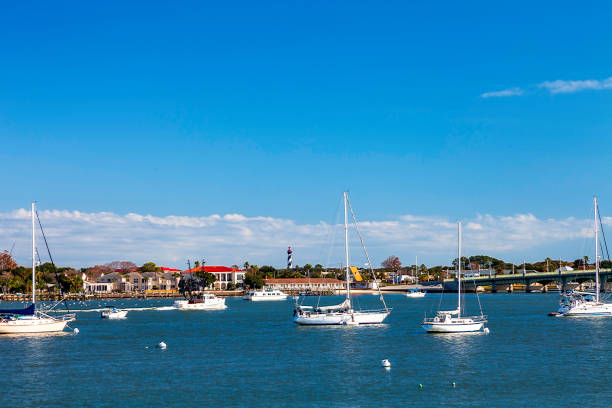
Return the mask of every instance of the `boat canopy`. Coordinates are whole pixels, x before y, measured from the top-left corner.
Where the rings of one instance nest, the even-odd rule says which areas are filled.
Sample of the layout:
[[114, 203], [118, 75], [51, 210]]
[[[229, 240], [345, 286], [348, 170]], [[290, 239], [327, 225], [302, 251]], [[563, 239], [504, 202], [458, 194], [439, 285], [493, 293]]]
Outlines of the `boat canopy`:
[[30, 306], [24, 309], [0, 309], [0, 314], [9, 314], [28, 315], [34, 315], [35, 313], [35, 304], [32, 303]]
[[350, 309], [350, 301], [349, 299], [345, 299], [341, 304], [329, 306], [322, 306], [317, 308], [317, 311], [325, 312], [333, 310], [345, 310]]
[[454, 309], [456, 310], [448, 311], [438, 311], [438, 315], [452, 315], [459, 314], [459, 309]]

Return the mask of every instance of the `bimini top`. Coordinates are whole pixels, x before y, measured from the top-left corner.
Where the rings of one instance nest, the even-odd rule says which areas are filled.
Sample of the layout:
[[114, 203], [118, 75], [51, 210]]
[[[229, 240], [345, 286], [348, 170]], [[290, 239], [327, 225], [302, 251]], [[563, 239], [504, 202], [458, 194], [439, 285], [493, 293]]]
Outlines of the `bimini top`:
[[36, 305], [32, 304], [30, 306], [24, 309], [0, 309], [0, 314], [9, 314], [28, 315], [34, 315], [35, 313], [35, 306]]

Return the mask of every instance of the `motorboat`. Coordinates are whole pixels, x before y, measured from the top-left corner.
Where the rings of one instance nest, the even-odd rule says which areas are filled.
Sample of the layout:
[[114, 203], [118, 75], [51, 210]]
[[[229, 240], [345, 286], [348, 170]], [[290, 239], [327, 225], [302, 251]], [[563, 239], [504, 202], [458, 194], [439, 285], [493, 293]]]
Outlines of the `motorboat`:
[[243, 299], [251, 301], [282, 301], [287, 299], [288, 295], [284, 293], [277, 289], [262, 289], [258, 290], [252, 290], [246, 293]]
[[227, 308], [225, 302], [225, 298], [217, 296], [211, 293], [206, 293], [204, 294], [191, 296], [189, 299], [182, 300], [178, 300], [174, 302], [174, 307], [180, 310], [222, 310]]
[[110, 308], [101, 312], [101, 318], [106, 319], [125, 319], [127, 316], [128, 311], [123, 309], [118, 309], [115, 307], [108, 307]]

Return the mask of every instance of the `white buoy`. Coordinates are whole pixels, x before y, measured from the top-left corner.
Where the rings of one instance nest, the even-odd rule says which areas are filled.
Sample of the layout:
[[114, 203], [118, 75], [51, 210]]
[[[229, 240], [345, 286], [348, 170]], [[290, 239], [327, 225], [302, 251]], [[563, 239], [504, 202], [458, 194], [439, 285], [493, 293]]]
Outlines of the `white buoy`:
[[162, 341], [163, 342], [161, 342], [156, 346], [159, 348], [163, 350], [165, 350], [167, 347], [166, 343]]
[[484, 330], [483, 330], [485, 334], [489, 334], [490, 332], [489, 328], [484, 328]]
[[75, 335], [79, 333], [79, 329], [78, 328], [74, 328], [73, 332], [74, 332]]
[[383, 359], [382, 361], [381, 359], [381, 366], [387, 368], [391, 367], [391, 363], [387, 359]]

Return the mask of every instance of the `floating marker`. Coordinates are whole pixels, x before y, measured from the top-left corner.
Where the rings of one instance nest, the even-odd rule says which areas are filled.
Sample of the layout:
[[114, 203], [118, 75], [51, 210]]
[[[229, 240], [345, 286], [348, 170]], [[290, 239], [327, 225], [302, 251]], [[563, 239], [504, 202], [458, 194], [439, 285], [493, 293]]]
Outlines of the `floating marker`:
[[423, 389], [423, 385], [421, 384], [419, 384], [419, 388], [422, 389]]
[[382, 367], [389, 368], [391, 367], [391, 364], [388, 359], [384, 359], [380, 361], [382, 362], [380, 363]]
[[484, 330], [483, 330], [485, 334], [489, 334], [490, 332], [489, 328], [484, 328]]
[[162, 341], [163, 342], [161, 342], [156, 346], [159, 348], [163, 350], [165, 350], [167, 347], [166, 343]]
[[452, 384], [452, 387], [456, 387], [456, 383], [454, 381]]
[[79, 333], [79, 329], [78, 328], [74, 328], [73, 332], [74, 332], [75, 335]]

